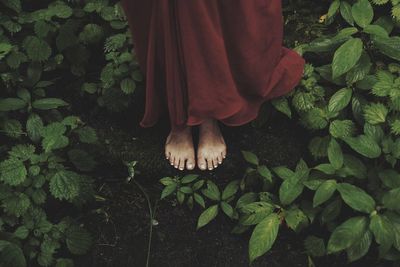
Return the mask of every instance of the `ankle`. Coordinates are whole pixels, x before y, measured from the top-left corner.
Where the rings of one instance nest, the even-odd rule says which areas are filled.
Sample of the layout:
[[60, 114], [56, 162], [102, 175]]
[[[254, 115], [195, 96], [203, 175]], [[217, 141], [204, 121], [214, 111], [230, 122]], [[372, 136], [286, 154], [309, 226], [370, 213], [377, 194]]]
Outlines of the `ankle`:
[[190, 126], [184, 125], [180, 126], [174, 125], [172, 126], [171, 127], [171, 134], [191, 134], [191, 131], [192, 127]]

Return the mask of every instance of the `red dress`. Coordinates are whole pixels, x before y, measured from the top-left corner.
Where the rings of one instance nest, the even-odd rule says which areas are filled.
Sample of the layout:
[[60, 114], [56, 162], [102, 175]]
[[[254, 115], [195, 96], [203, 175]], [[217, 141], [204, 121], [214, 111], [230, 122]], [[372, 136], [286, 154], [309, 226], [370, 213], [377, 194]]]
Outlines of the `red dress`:
[[146, 81], [146, 98], [145, 113], [140, 123], [141, 127], [149, 127], [155, 124], [161, 114], [168, 112], [171, 124], [176, 126], [200, 124], [205, 118], [214, 118], [229, 126], [243, 125], [257, 117], [261, 104], [265, 101], [288, 93], [300, 82], [304, 68], [305, 60], [296, 52], [283, 46], [283, 19], [280, 0], [121, 0], [131, 30], [135, 52]]

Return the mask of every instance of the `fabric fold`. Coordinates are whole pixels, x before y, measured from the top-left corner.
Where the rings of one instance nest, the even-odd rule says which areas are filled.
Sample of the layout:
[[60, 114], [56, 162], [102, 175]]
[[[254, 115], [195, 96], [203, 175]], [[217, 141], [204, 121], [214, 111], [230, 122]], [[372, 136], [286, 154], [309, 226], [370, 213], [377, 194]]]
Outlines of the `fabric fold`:
[[305, 60], [296, 52], [283, 46], [283, 20], [280, 0], [204, 0], [198, 1], [176, 0], [149, 0], [145, 1], [133, 0], [121, 0], [128, 19], [134, 43], [134, 48], [141, 66], [145, 70], [146, 82], [146, 100], [145, 113], [140, 123], [141, 127], [150, 127], [156, 123], [163, 112], [168, 112], [171, 124], [177, 126], [201, 124], [206, 118], [214, 118], [229, 126], [238, 126], [249, 122], [257, 117], [261, 105], [266, 101], [289, 93], [300, 81], [304, 70]]

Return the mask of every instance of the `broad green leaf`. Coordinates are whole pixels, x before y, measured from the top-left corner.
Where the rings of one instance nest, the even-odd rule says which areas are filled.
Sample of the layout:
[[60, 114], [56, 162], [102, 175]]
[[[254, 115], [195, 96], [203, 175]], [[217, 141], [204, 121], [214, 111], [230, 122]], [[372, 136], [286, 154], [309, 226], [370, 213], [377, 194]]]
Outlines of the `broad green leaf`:
[[304, 187], [303, 183], [296, 177], [292, 177], [285, 180], [284, 180], [279, 189], [279, 198], [282, 204], [284, 205], [288, 205], [294, 201], [302, 192]]
[[351, 120], [335, 120], [330, 123], [329, 131], [332, 136], [336, 138], [340, 138], [349, 136], [353, 136], [356, 131], [355, 125], [353, 121]]
[[364, 117], [366, 121], [372, 125], [378, 124], [380, 123], [384, 123], [388, 114], [388, 110], [386, 106], [382, 103], [372, 103], [365, 106], [364, 107]]
[[209, 179], [207, 182], [207, 188], [203, 189], [202, 191], [203, 195], [212, 200], [219, 201], [221, 198], [221, 194], [219, 189], [217, 185], [211, 181]]
[[24, 108], [27, 104], [28, 103], [19, 98], [3, 98], [1, 99], [0, 100], [0, 111], [9, 111], [18, 110]]
[[50, 56], [52, 52], [51, 48], [47, 42], [46, 41], [35, 36], [28, 36], [24, 39], [23, 44], [23, 46], [25, 49], [29, 58], [33, 61], [43, 61], [47, 60]]
[[337, 185], [337, 189], [345, 203], [355, 210], [358, 211], [366, 213], [370, 213], [375, 210], [376, 203], [375, 203], [374, 199], [363, 190], [360, 188], [348, 183], [340, 183]]
[[217, 204], [211, 206], [202, 212], [198, 219], [197, 228], [198, 229], [206, 225], [215, 218], [218, 214], [218, 206]]
[[231, 181], [225, 188], [222, 193], [222, 200], [226, 200], [235, 195], [239, 188], [239, 180], [233, 180], [235, 181]]
[[340, 12], [342, 16], [350, 25], [354, 26], [354, 20], [351, 9], [352, 9], [351, 5], [347, 2], [345, 1], [341, 1], [340, 4]]
[[367, 230], [364, 234], [361, 239], [357, 241], [352, 245], [348, 248], [346, 249], [347, 255], [349, 262], [352, 262], [357, 260], [361, 258], [366, 255], [369, 250], [372, 240], [373, 237], [371, 231]]
[[85, 143], [92, 144], [96, 143], [98, 139], [98, 137], [95, 129], [89, 126], [84, 126], [84, 127], [77, 129], [76, 132], [78, 133], [79, 139], [80, 141]]
[[192, 182], [198, 178], [200, 176], [197, 174], [187, 174], [189, 175], [185, 175], [181, 180], [182, 185], [183, 184], [187, 184]]
[[392, 224], [386, 216], [378, 215], [380, 214], [376, 214], [372, 216], [371, 215], [371, 220], [369, 225], [369, 229], [371, 230], [375, 237], [376, 242], [386, 249], [389, 249], [392, 244], [393, 244], [394, 240], [394, 229]]
[[399, 173], [392, 169], [386, 169], [384, 170], [379, 172], [378, 176], [384, 185], [392, 189], [400, 187], [400, 173]]
[[333, 138], [332, 138], [329, 144], [328, 149], [328, 157], [331, 164], [335, 169], [340, 169], [343, 165], [343, 155], [342, 150], [338, 142]]
[[344, 167], [340, 170], [347, 175], [345, 176], [353, 176], [360, 179], [363, 179], [367, 177], [367, 169], [364, 163], [359, 159], [353, 156], [348, 154], [344, 154]]
[[0, 240], [0, 266], [15, 267], [25, 267], [28, 265], [27, 264], [23, 250], [16, 244], [5, 240]]
[[336, 180], [327, 180], [319, 186], [315, 193], [313, 200], [313, 207], [316, 207], [321, 204], [330, 199], [335, 191], [336, 191], [336, 187], [337, 185]]
[[361, 239], [364, 235], [367, 229], [368, 223], [368, 219], [363, 216], [356, 216], [358, 217], [353, 217], [347, 220], [343, 223], [338, 226], [332, 233], [329, 239], [327, 249], [328, 254], [330, 254], [338, 252], [348, 248]]
[[380, 156], [382, 152], [380, 147], [373, 138], [366, 135], [360, 135], [356, 137], [346, 137], [342, 138], [351, 148], [360, 154], [368, 158], [376, 158]]
[[317, 236], [307, 236], [307, 237], [304, 241], [304, 246], [306, 250], [308, 255], [310, 255], [314, 257], [321, 257], [325, 255], [326, 253], [326, 247], [324, 241], [324, 239], [316, 237]]
[[259, 160], [257, 156], [253, 153], [249, 151], [241, 151], [243, 156], [246, 161], [252, 164], [257, 165], [259, 164]]
[[170, 195], [174, 192], [175, 192], [176, 188], [177, 188], [177, 184], [176, 183], [172, 183], [168, 185], [162, 190], [162, 191], [160, 199], [164, 199], [166, 197]]
[[279, 97], [275, 99], [272, 99], [271, 101], [272, 105], [279, 111], [283, 113], [290, 118], [292, 117], [292, 113], [287, 98], [283, 97]]
[[71, 200], [78, 196], [80, 188], [80, 178], [78, 174], [72, 171], [66, 170], [60, 170], [52, 176], [49, 184], [50, 188], [50, 191], [54, 197], [61, 200], [65, 199], [66, 200]]
[[330, 222], [336, 218], [339, 214], [341, 210], [342, 204], [342, 202], [340, 198], [337, 198], [326, 206], [323, 210], [321, 216], [321, 222], [324, 223]]
[[259, 201], [255, 202], [249, 203], [240, 208], [240, 210], [243, 214], [241, 216], [238, 222], [242, 225], [254, 225], [259, 223], [266, 217], [271, 214], [274, 210], [274, 206], [269, 203], [261, 201]]
[[40, 140], [41, 134], [40, 134], [44, 126], [41, 118], [38, 114], [34, 113], [31, 113], [26, 123], [26, 130], [30, 139], [34, 142], [38, 142]]
[[392, 210], [400, 210], [400, 205], [399, 207], [400, 199], [400, 187], [399, 187], [386, 192], [384, 194], [382, 198], [382, 202], [385, 208]]
[[357, 1], [352, 7], [352, 14], [355, 21], [359, 26], [364, 28], [372, 22], [374, 15], [374, 11], [372, 6], [369, 1], [370, 0], [357, 0]]
[[93, 242], [93, 241], [92, 237], [88, 231], [83, 228], [78, 226], [79, 225], [72, 225], [67, 229], [66, 234], [66, 243], [69, 250], [72, 254], [81, 255], [86, 254], [89, 250]]
[[5, 160], [0, 163], [0, 180], [1, 180], [6, 184], [13, 186], [15, 186], [19, 185], [24, 182], [27, 176], [27, 170], [24, 164], [21, 160], [14, 158], [10, 158], [6, 160]]
[[52, 150], [66, 147], [69, 143], [69, 139], [66, 136], [62, 135], [66, 132], [66, 127], [62, 124], [58, 122], [54, 122], [46, 126], [41, 129], [41, 135], [43, 136], [42, 145], [42, 146], [45, 151], [45, 152], [49, 152]]
[[62, 106], [66, 106], [69, 105], [68, 103], [61, 99], [57, 98], [41, 98], [43, 99], [39, 99], [32, 102], [32, 107], [37, 109], [44, 110], [54, 109]]
[[351, 38], [343, 44], [335, 51], [332, 64], [332, 78], [334, 79], [349, 71], [350, 69], [354, 67], [360, 58], [363, 50], [363, 41], [359, 38]]
[[276, 213], [273, 213], [268, 216], [255, 227], [252, 233], [249, 243], [249, 258], [251, 263], [257, 258], [261, 256], [270, 250], [276, 239], [278, 232], [280, 223], [280, 219]]
[[349, 88], [343, 88], [339, 90], [330, 98], [328, 106], [328, 110], [331, 112], [337, 112], [345, 108], [350, 102], [352, 95], [352, 90]]
[[285, 221], [289, 228], [290, 228], [296, 232], [298, 232], [305, 228], [308, 224], [309, 222], [307, 217], [304, 213], [303, 211], [298, 208], [292, 208], [290, 209], [285, 211]]
[[390, 37], [384, 38], [386, 37], [377, 36], [373, 36], [372, 38], [373, 44], [377, 47], [380, 52], [387, 56], [396, 60], [400, 61], [400, 37], [398, 36]]
[[275, 167], [272, 169], [278, 176], [284, 180], [288, 179], [295, 176], [295, 173], [291, 170], [284, 166], [278, 166], [280, 167]]
[[234, 212], [234, 211], [231, 205], [230, 206], [227, 202], [223, 201], [220, 203], [222, 211], [228, 216], [228, 217], [233, 218]]

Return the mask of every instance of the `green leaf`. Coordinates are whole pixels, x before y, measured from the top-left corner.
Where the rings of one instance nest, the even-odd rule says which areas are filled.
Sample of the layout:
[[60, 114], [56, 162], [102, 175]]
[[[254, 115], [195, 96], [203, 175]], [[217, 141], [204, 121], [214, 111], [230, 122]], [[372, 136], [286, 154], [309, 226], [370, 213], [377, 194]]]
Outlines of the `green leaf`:
[[4, 183], [12, 186], [16, 186], [24, 182], [27, 176], [27, 171], [25, 166], [22, 161], [15, 158], [10, 158], [6, 160], [5, 160], [0, 163], [0, 178]]
[[315, 193], [313, 200], [313, 207], [316, 207], [321, 204], [330, 199], [335, 191], [336, 191], [336, 187], [337, 185], [336, 180], [327, 180], [319, 186]]
[[66, 128], [62, 123], [56, 122], [54, 122], [44, 127], [41, 131], [41, 135], [43, 136], [42, 145], [42, 146], [45, 151], [45, 152], [49, 152], [52, 150], [66, 147], [69, 143], [69, 139], [66, 136], [62, 135], [66, 132]]
[[204, 211], [203, 211], [199, 217], [197, 225], [197, 229], [198, 229], [206, 225], [215, 218], [218, 214], [218, 206], [217, 204], [211, 206]]
[[98, 141], [98, 137], [95, 129], [89, 126], [84, 126], [84, 127], [77, 129], [76, 132], [78, 133], [79, 139], [80, 141], [85, 143], [92, 144], [96, 143]]
[[66, 243], [68, 248], [72, 254], [81, 255], [86, 254], [89, 250], [92, 244], [92, 237], [88, 231], [83, 228], [78, 226], [74, 224], [67, 229], [66, 234]]
[[9, 242], [5, 240], [0, 240], [0, 266], [15, 267], [26, 267], [27, 265], [26, 261], [25, 256], [21, 248], [16, 244]]
[[242, 225], [254, 225], [259, 223], [266, 217], [271, 214], [274, 210], [274, 206], [271, 204], [267, 202], [262, 201], [258, 201], [256, 202], [248, 203], [240, 208], [240, 211], [243, 213], [239, 219], [239, 223]]
[[207, 188], [203, 189], [202, 191], [203, 195], [212, 200], [219, 201], [221, 197], [221, 194], [219, 190], [217, 185], [211, 181], [209, 181], [211, 180], [207, 181]]
[[51, 48], [47, 42], [35, 36], [28, 36], [24, 39], [23, 44], [23, 46], [27, 52], [27, 56], [33, 61], [43, 61], [47, 60], [50, 56], [52, 52]]
[[374, 15], [373, 7], [372, 6], [369, 1], [370, 0], [357, 0], [357, 1], [352, 7], [352, 14], [355, 21], [359, 26], [364, 28], [372, 22]]
[[288, 205], [294, 201], [302, 192], [304, 187], [303, 183], [296, 177], [292, 177], [285, 180], [284, 180], [279, 189], [279, 198], [282, 204], [284, 205]]
[[288, 179], [295, 176], [295, 173], [291, 170], [284, 166], [277, 166], [279, 167], [274, 167], [272, 170], [281, 178], [284, 180]]
[[392, 189], [395, 188], [400, 187], [400, 173], [399, 173], [392, 169], [386, 169], [382, 171], [378, 173], [378, 175], [383, 184], [388, 187]]
[[385, 208], [392, 210], [399, 210], [400, 208], [399, 204], [400, 202], [400, 187], [399, 187], [386, 192], [384, 194], [382, 198], [382, 202]]
[[205, 202], [203, 197], [197, 193], [194, 193], [193, 195], [194, 199], [201, 207], [205, 208]]
[[343, 88], [339, 90], [330, 98], [328, 106], [328, 110], [331, 112], [337, 112], [345, 108], [350, 102], [352, 94], [352, 90], [349, 88]]
[[315, 236], [307, 236], [307, 237], [304, 241], [304, 246], [306, 250], [308, 255], [310, 255], [314, 257], [321, 257], [325, 255], [326, 253], [326, 249], [324, 241], [322, 238], [319, 238]]
[[234, 214], [234, 211], [231, 205], [230, 206], [227, 202], [223, 201], [220, 204], [223, 211], [229, 218], [233, 218]]
[[386, 216], [378, 215], [380, 214], [376, 214], [371, 217], [370, 225], [369, 223], [369, 229], [371, 230], [375, 237], [376, 242], [388, 250], [393, 243], [394, 241], [394, 229], [392, 224]]
[[355, 125], [353, 121], [351, 120], [335, 120], [330, 123], [329, 131], [332, 136], [336, 138], [340, 138], [349, 136], [353, 136], [355, 132]]
[[31, 205], [31, 203], [29, 197], [24, 193], [16, 193], [2, 200], [2, 206], [7, 213], [10, 214], [14, 215], [17, 217], [19, 217], [25, 213]]
[[196, 174], [187, 174], [189, 175], [185, 175], [181, 180], [182, 185], [183, 184], [187, 184], [193, 182], [195, 180], [200, 176]]
[[21, 225], [23, 226], [20, 226], [15, 230], [13, 235], [18, 238], [20, 239], [24, 239], [28, 236], [29, 232], [29, 230], [25, 225]]
[[380, 147], [372, 137], [365, 135], [360, 135], [356, 137], [346, 137], [342, 138], [351, 148], [360, 154], [368, 158], [378, 158], [381, 154], [382, 152]]
[[356, 65], [360, 58], [363, 50], [363, 41], [359, 38], [350, 38], [335, 51], [332, 64], [332, 79], [335, 79], [347, 72]]
[[361, 239], [364, 235], [367, 229], [368, 221], [366, 217], [362, 216], [354, 217], [347, 220], [343, 223], [337, 227], [335, 229], [331, 235], [328, 243], [327, 250], [328, 254], [330, 254], [338, 252], [348, 248]]
[[125, 79], [121, 81], [120, 86], [122, 91], [126, 94], [131, 94], [135, 91], [136, 87], [136, 85], [135, 81], [129, 78], [125, 78]]
[[54, 109], [62, 106], [66, 106], [69, 105], [68, 103], [61, 99], [57, 98], [41, 98], [43, 99], [39, 99], [32, 102], [32, 107], [37, 109], [44, 110]]
[[354, 243], [350, 247], [346, 249], [347, 255], [349, 262], [352, 262], [357, 260], [361, 258], [366, 255], [369, 249], [372, 242], [372, 238], [373, 238], [371, 231], [367, 230], [362, 237], [362, 238]]
[[253, 153], [249, 151], [241, 151], [243, 156], [246, 161], [252, 164], [257, 165], [259, 164], [259, 160], [257, 156]]
[[292, 208], [290, 209], [285, 211], [285, 220], [288, 227], [292, 229], [297, 232], [298, 232], [303, 229], [307, 226], [309, 222], [307, 217], [304, 213], [303, 211], [298, 208]]
[[340, 4], [340, 12], [342, 16], [349, 24], [353, 26], [354, 24], [354, 19], [352, 15], [352, 10], [351, 12], [352, 7], [349, 3], [345, 1], [341, 1]]
[[9, 111], [18, 110], [24, 108], [27, 104], [28, 103], [19, 98], [3, 98], [1, 99], [0, 100], [0, 111]]
[[166, 197], [170, 195], [176, 190], [177, 186], [177, 184], [176, 183], [172, 183], [168, 185], [163, 189], [163, 190], [161, 194], [161, 195], [160, 199], [164, 199]]
[[346, 183], [341, 183], [337, 185], [337, 189], [341, 195], [341, 196], [345, 203], [355, 210], [358, 211], [366, 213], [371, 213], [375, 208], [376, 204], [373, 198], [360, 188], [350, 184]]
[[364, 163], [359, 159], [351, 155], [345, 154], [344, 155], [344, 167], [340, 170], [347, 175], [345, 176], [353, 176], [360, 179], [363, 179], [367, 177], [367, 169]]
[[233, 180], [235, 181], [231, 181], [225, 188], [222, 193], [222, 200], [226, 200], [235, 195], [239, 188], [239, 180]]
[[275, 213], [273, 213], [268, 216], [255, 227], [252, 233], [249, 243], [249, 258], [251, 263], [257, 258], [261, 256], [270, 250], [276, 239], [278, 233], [280, 222], [279, 216]]
[[329, 144], [328, 149], [328, 157], [331, 164], [335, 169], [340, 169], [343, 165], [343, 159], [344, 159], [342, 151], [340, 146], [338, 142], [333, 138], [332, 138]]
[[388, 113], [388, 109], [387, 108], [384, 104], [380, 103], [370, 103], [372, 104], [365, 105], [364, 108], [364, 117], [367, 122], [373, 125], [381, 123], [383, 123], [386, 121], [386, 117]]
[[52, 176], [49, 184], [50, 188], [50, 191], [54, 197], [61, 200], [65, 199], [66, 200], [71, 200], [78, 196], [80, 188], [80, 178], [78, 174], [72, 171], [66, 170], [60, 170]]
[[26, 130], [30, 139], [34, 142], [38, 142], [40, 140], [41, 134], [40, 134], [44, 126], [43, 127], [43, 122], [41, 118], [38, 114], [34, 113], [30, 113], [29, 117], [26, 124]]
[[272, 99], [271, 101], [272, 105], [279, 111], [281, 112], [290, 118], [292, 117], [292, 113], [287, 98], [283, 97], [279, 97], [275, 99]]
[[383, 54], [387, 56], [396, 60], [400, 61], [400, 38], [399, 36], [389, 37], [375, 36], [377, 35], [373, 36], [372, 36], [371, 40], [372, 40], [376, 48]]

